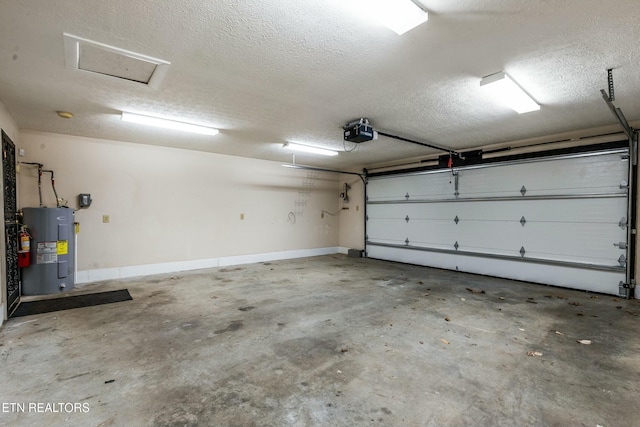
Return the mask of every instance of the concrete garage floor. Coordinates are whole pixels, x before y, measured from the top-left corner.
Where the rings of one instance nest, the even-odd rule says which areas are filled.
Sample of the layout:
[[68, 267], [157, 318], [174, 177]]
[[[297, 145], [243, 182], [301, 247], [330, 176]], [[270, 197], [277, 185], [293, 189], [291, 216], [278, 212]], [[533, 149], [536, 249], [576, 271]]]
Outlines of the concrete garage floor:
[[[0, 376], [1, 426], [542, 426], [639, 426], [640, 356], [639, 301], [407, 265], [334, 255], [321, 257], [247, 265], [86, 285], [72, 294], [129, 288], [133, 301], [12, 319], [0, 330]], [[77, 412], [28, 412], [30, 402], [88, 404]], [[25, 403], [25, 412], [8, 410], [7, 403]], [[540, 352], [543, 356], [528, 356], [527, 352]], [[592, 340], [590, 345], [576, 342], [583, 339]]]

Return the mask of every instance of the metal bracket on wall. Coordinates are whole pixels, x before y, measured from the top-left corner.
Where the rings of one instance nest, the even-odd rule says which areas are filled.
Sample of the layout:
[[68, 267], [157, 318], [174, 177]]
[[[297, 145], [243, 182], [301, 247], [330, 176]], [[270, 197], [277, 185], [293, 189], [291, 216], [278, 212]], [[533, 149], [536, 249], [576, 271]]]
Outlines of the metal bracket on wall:
[[604, 89], [601, 89], [601, 94], [605, 102], [613, 114], [617, 119], [623, 128], [625, 133], [629, 140], [633, 140], [635, 131], [629, 124], [620, 108], [616, 108], [613, 102], [615, 99], [614, 85], [613, 78], [613, 69], [607, 69], [608, 85], [609, 91], [608, 95]]

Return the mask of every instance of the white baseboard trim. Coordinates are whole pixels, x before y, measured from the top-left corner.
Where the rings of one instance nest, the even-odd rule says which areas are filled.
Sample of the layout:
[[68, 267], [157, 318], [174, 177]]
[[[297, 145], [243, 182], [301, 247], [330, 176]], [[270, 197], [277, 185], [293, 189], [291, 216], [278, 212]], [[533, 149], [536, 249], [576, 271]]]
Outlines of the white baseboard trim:
[[5, 319], [7, 316], [7, 314], [4, 303], [0, 303], [0, 325], [1, 327], [5, 320]]
[[340, 253], [346, 254], [347, 249], [339, 247], [325, 247], [327, 248], [306, 249], [257, 254], [234, 256], [216, 258], [143, 265], [79, 271], [76, 274], [76, 284], [81, 284], [107, 280], [120, 279], [193, 270], [272, 261], [318, 256]]
[[348, 255], [348, 252], [349, 248], [344, 247], [340, 246], [337, 248], [338, 253]]

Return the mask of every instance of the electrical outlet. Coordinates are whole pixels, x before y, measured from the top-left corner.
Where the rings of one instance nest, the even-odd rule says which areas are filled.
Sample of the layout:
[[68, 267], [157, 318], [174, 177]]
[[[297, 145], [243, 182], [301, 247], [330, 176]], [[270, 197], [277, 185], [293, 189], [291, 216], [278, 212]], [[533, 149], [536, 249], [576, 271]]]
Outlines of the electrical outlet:
[[103, 215], [102, 218], [102, 222], [105, 223], [109, 223], [110, 221], [110, 216], [108, 215]]

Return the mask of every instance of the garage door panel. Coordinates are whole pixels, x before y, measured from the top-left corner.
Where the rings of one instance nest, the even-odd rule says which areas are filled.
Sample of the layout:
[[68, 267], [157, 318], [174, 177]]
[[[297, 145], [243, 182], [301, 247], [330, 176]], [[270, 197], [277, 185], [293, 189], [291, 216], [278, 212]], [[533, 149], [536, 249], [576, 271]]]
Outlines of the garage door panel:
[[[401, 207], [390, 205], [372, 205], [369, 214], [369, 240], [376, 242], [382, 239], [403, 242], [408, 238], [412, 245], [427, 243], [451, 247], [457, 242], [460, 246], [489, 251], [518, 250], [522, 247], [535, 253], [572, 257], [579, 253], [588, 258], [599, 258], [609, 263], [619, 257], [620, 251], [614, 244], [626, 240], [626, 227], [620, 228], [616, 215], [625, 207], [619, 198], [604, 205], [601, 200], [569, 200], [564, 203], [558, 200], [545, 201], [544, 206], [536, 206], [539, 202], [522, 201], [501, 204], [499, 212], [495, 212], [495, 203], [490, 202], [435, 204], [406, 204]], [[531, 207], [535, 207], [531, 215], [527, 213]], [[529, 218], [521, 222], [524, 213]], [[454, 220], [457, 215], [459, 219], [457, 225]]]
[[437, 224], [426, 222], [410, 222], [409, 224], [402, 220], [368, 220], [368, 240], [373, 241], [377, 241], [380, 239], [391, 239], [404, 242], [408, 238], [413, 242], [430, 242], [436, 244], [454, 245], [455, 240], [451, 240], [455, 227], [453, 221], [449, 222]]
[[[473, 246], [462, 243], [456, 250], [452, 245], [437, 244], [430, 242], [422, 242], [412, 241], [408, 247], [404, 241], [390, 239], [376, 242], [368, 246], [368, 256], [376, 257], [372, 255], [379, 250], [378, 246], [391, 246], [406, 254], [414, 255], [416, 251], [431, 254], [421, 256], [428, 260], [434, 257], [433, 253], [447, 252], [446, 256], [438, 253], [437, 257], [443, 256], [451, 261], [451, 265], [455, 264], [459, 266], [462, 261], [457, 258], [466, 258], [478, 254], [478, 258], [485, 261], [491, 257], [504, 257], [510, 259], [508, 268], [516, 269], [511, 273], [518, 274], [516, 270], [529, 263], [535, 261], [537, 269], [543, 270], [548, 267], [547, 262], [581, 265], [586, 269], [601, 268], [625, 271], [624, 267], [618, 262], [617, 258], [605, 259], [580, 255], [553, 253], [547, 251], [539, 252], [527, 250], [522, 257], [519, 249], [506, 249], [482, 246]], [[463, 271], [491, 274], [483, 270], [479, 271], [468, 269]], [[499, 277], [509, 277], [507, 268]], [[420, 264], [444, 268], [444, 265]], [[558, 285], [554, 281], [544, 283]], [[612, 287], [608, 293], [615, 293]]]
[[627, 201], [625, 192], [616, 197], [579, 199], [556, 199], [540, 201], [525, 201], [513, 203], [514, 210], [514, 214], [520, 213], [525, 216], [526, 222], [547, 221], [579, 223], [589, 223], [593, 222], [619, 224], [622, 215], [626, 216], [626, 211]]
[[372, 242], [387, 241], [404, 242], [408, 240], [410, 244], [423, 246], [429, 244], [452, 248], [456, 242], [462, 248], [471, 248], [475, 251], [483, 251], [492, 252], [506, 250], [519, 250], [523, 246], [527, 252], [534, 252], [551, 256], [599, 258], [606, 264], [618, 259], [623, 252], [615, 245], [626, 240], [625, 231], [609, 224], [591, 224], [586, 232], [581, 224], [530, 224], [524, 228], [517, 222], [506, 226], [499, 222], [485, 222], [480, 226], [469, 222], [457, 225], [448, 223], [443, 224], [415, 221], [408, 224], [403, 221], [371, 221], [367, 239]]
[[[491, 174], [485, 173], [486, 167], [458, 171], [459, 191], [460, 197], [504, 197], [521, 196], [522, 186], [526, 189], [525, 194], [529, 196], [573, 194], [607, 193], [619, 191], [621, 183], [627, 180], [628, 161], [624, 152], [605, 155], [586, 156], [570, 159], [549, 160], [522, 164], [494, 167]], [[411, 175], [403, 183], [393, 179], [382, 179], [368, 191], [368, 201], [405, 200], [408, 193], [408, 200], [433, 199], [444, 199], [452, 197], [455, 192], [455, 179], [449, 170]]]
[[609, 265], [617, 265], [619, 257], [625, 252], [613, 244], [626, 240], [622, 230], [613, 230], [619, 234], [618, 240], [611, 240], [611, 231], [601, 226], [599, 231], [592, 227], [589, 233], [580, 233], [580, 227], [563, 225], [553, 226], [546, 225], [539, 229], [534, 226], [524, 231], [519, 223], [514, 225], [509, 230], [499, 223], [489, 223], [484, 226], [483, 233], [478, 233], [471, 224], [460, 227], [449, 226], [422, 230], [418, 234], [416, 224], [404, 226], [402, 231], [397, 233], [389, 232], [382, 234], [369, 234], [369, 242], [391, 241], [421, 247], [447, 249], [454, 249], [457, 242], [459, 250], [492, 254], [507, 254], [520, 256], [519, 251], [524, 248], [527, 257], [532, 257]]
[[[624, 152], [605, 155], [586, 156], [569, 159], [550, 160], [514, 165], [487, 167], [457, 171], [459, 197], [519, 197], [524, 186], [526, 196], [604, 193], [620, 192], [620, 185], [627, 181], [628, 161]], [[377, 184], [368, 191], [368, 200], [372, 202], [380, 201], [401, 200], [447, 199], [455, 195], [455, 178], [450, 171], [445, 170], [379, 180]], [[431, 184], [424, 185], [426, 178]]]
[[[430, 175], [428, 184], [424, 182], [424, 175], [420, 174], [407, 177], [406, 182], [401, 182], [391, 179], [379, 181], [378, 185], [369, 189], [367, 193], [368, 201], [375, 202], [375, 201], [402, 200], [407, 200], [406, 194], [409, 194], [409, 200], [427, 199], [433, 198], [438, 199], [443, 199], [452, 197], [455, 191], [455, 184], [450, 178], [448, 174], [440, 173]], [[410, 194], [408, 189], [411, 189]]]
[[392, 204], [383, 204], [369, 203], [367, 214], [369, 218], [393, 218], [404, 221], [408, 215], [410, 220], [449, 220], [453, 222], [457, 216], [460, 223], [476, 220], [520, 221], [524, 215], [526, 222], [544, 221], [553, 222], [591, 223], [596, 222], [618, 224], [622, 214], [626, 215], [626, 193], [622, 193], [614, 197], [564, 199], [488, 201], [465, 201], [461, 198], [456, 201], [441, 201], [437, 203], [407, 203], [402, 201]]
[[542, 253], [571, 255], [575, 254], [606, 259], [617, 259], [622, 252], [613, 244], [626, 241], [626, 232], [615, 225], [605, 224], [589, 224], [588, 228], [581, 224], [547, 224], [527, 225], [526, 229], [521, 230], [521, 240], [524, 247], [529, 250]]
[[484, 168], [459, 171], [459, 189], [461, 197], [477, 197], [520, 196], [522, 187], [525, 186], [527, 196], [570, 194], [606, 193], [619, 191], [622, 181], [626, 181], [628, 166], [628, 160], [623, 160], [620, 153], [607, 155], [582, 157], [571, 159], [563, 159], [504, 166], [493, 168], [489, 175]]
[[[486, 270], [487, 260], [491, 259], [490, 265], [500, 265], [500, 276], [551, 284], [571, 283], [547, 273], [551, 265], [555, 272], [561, 265], [569, 265], [567, 272], [602, 270], [614, 271], [615, 278], [625, 274], [627, 229], [626, 222], [628, 199], [625, 184], [628, 172], [628, 162], [625, 150], [613, 150], [605, 154], [601, 153], [523, 163], [464, 169], [457, 172], [458, 198], [453, 194], [456, 178], [449, 170], [371, 179], [366, 187], [370, 196], [367, 203], [367, 253], [386, 259], [415, 263], [457, 269], [484, 274], [493, 274]], [[600, 289], [602, 285], [594, 283], [599, 276], [586, 276], [592, 282], [570, 286], [582, 289]], [[542, 272], [525, 279], [520, 270], [530, 264]], [[607, 293], [618, 294], [618, 282], [607, 284]]]
[[561, 266], [501, 260], [481, 257], [465, 256], [452, 257], [448, 254], [444, 254], [385, 247], [372, 246], [368, 248], [368, 256], [372, 258], [433, 267], [518, 280], [542, 284], [548, 284], [600, 293], [617, 294], [618, 286], [620, 282], [625, 280], [625, 271], [621, 269], [617, 271], [593, 270]]

